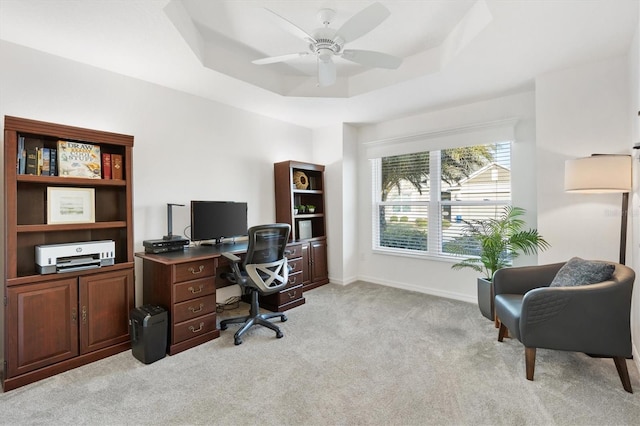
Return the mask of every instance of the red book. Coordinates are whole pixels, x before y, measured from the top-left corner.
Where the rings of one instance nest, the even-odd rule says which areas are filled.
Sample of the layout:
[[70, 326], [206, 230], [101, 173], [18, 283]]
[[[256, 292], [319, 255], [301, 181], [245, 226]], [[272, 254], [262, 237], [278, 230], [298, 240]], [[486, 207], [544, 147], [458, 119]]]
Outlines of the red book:
[[111, 173], [112, 168], [111, 167], [111, 154], [106, 153], [102, 153], [102, 165], [103, 179], [110, 179], [112, 178]]
[[111, 160], [112, 178], [115, 179], [123, 179], [123, 160], [122, 155], [118, 154], [112, 154], [111, 156]]

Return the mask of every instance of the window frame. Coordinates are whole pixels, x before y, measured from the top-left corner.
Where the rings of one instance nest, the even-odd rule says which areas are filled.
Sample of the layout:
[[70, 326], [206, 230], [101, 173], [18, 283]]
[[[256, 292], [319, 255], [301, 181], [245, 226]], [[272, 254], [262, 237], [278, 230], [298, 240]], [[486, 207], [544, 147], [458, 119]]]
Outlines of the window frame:
[[[510, 175], [509, 180], [509, 199], [481, 200], [442, 200], [441, 152], [447, 148], [442, 148], [422, 152], [429, 152], [429, 192], [430, 196], [428, 201], [381, 201], [382, 189], [382, 158], [386, 157], [371, 158], [372, 176], [372, 252], [379, 254], [426, 259], [430, 259], [454, 263], [459, 261], [461, 256], [443, 251], [442, 212], [444, 206], [476, 206], [480, 207], [489, 206], [501, 207], [512, 204], [513, 196], [513, 180], [511, 175], [512, 167], [509, 168]], [[380, 208], [393, 205], [404, 206], [408, 205], [422, 206], [427, 205], [428, 228], [427, 235], [427, 250], [408, 249], [380, 246]], [[505, 140], [466, 146], [474, 146], [507, 143], [509, 144], [509, 162], [512, 162], [514, 140]], [[435, 219], [431, 212], [436, 212]]]

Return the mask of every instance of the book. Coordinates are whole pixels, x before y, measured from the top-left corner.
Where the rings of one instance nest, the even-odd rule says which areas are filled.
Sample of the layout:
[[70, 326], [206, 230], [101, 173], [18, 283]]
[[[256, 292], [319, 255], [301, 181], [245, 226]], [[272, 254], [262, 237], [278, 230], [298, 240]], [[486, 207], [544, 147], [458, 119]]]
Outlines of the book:
[[50, 175], [53, 176], [57, 176], [57, 149], [55, 148], [50, 148]]
[[112, 170], [111, 163], [111, 154], [107, 153], [102, 153], [102, 169], [103, 179], [110, 179], [112, 178], [111, 174]]
[[37, 150], [37, 162], [36, 175], [41, 175], [42, 169], [43, 160], [42, 153], [42, 147], [39, 147]]
[[18, 136], [18, 149], [17, 160], [18, 174], [26, 174], [26, 155], [25, 140], [24, 136]]
[[26, 149], [26, 160], [25, 173], [31, 175], [37, 175], [38, 169], [38, 153], [39, 149], [36, 147], [30, 147]]
[[57, 162], [58, 176], [69, 177], [75, 177], [97, 179], [101, 179], [101, 162], [100, 147], [96, 145], [84, 143], [59, 140], [57, 146], [58, 161]]
[[41, 151], [42, 162], [41, 165], [41, 170], [40, 174], [42, 175], [49, 176], [50, 174], [50, 149], [46, 147], [44, 147]]
[[118, 154], [111, 154], [112, 177], [112, 179], [123, 179], [123, 160], [122, 155]]

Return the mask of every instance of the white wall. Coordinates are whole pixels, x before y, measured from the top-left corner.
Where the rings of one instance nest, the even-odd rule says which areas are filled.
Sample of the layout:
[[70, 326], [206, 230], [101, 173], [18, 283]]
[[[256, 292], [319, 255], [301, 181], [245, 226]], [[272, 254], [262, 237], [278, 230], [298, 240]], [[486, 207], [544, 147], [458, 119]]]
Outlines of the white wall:
[[567, 260], [570, 256], [617, 261], [619, 256], [621, 194], [573, 194], [564, 192], [564, 162], [568, 159], [588, 156], [594, 153], [630, 154], [629, 97], [628, 74], [626, 58], [620, 57], [609, 60], [544, 74], [536, 79], [536, 105], [538, 164], [537, 182], [538, 188], [538, 228], [551, 242], [552, 248], [538, 257], [542, 263]]
[[[362, 126], [359, 130], [358, 192], [360, 211], [358, 232], [359, 252], [358, 278], [372, 282], [476, 303], [476, 273], [470, 270], [456, 271], [451, 270], [452, 261], [430, 260], [377, 254], [372, 252], [372, 216], [371, 212], [372, 198], [371, 168], [364, 151], [364, 143], [374, 141], [458, 128], [470, 125], [512, 118], [519, 118], [516, 130], [516, 142], [513, 146], [512, 159], [512, 182], [513, 204], [528, 210], [527, 221], [530, 227], [535, 227], [536, 200], [535, 195], [535, 145], [534, 92], [526, 92], [461, 106], [449, 108], [376, 124]], [[519, 259], [520, 264], [536, 264], [534, 256]]]
[[357, 132], [353, 126], [343, 123], [313, 130], [314, 152], [313, 156], [316, 162], [325, 165], [325, 200], [328, 253], [329, 276], [330, 282], [343, 285], [351, 283], [357, 280], [357, 224], [358, 220], [357, 177]]
[[[637, 32], [630, 57], [620, 57], [545, 74], [536, 79], [536, 105], [538, 161], [538, 223], [540, 231], [548, 236], [553, 246], [550, 250], [540, 255], [540, 263], [563, 261], [573, 256], [614, 261], [619, 260], [621, 194], [570, 194], [563, 191], [564, 160], [588, 156], [593, 153], [632, 154], [633, 141], [638, 139], [637, 112], [640, 108], [638, 100], [638, 37]], [[635, 176], [627, 251], [627, 265], [639, 271], [638, 250], [640, 222], [637, 218], [638, 206], [638, 161], [634, 160]], [[640, 340], [640, 298], [636, 279], [632, 308], [632, 330], [636, 363], [640, 366], [637, 347]], [[635, 120], [635, 129], [632, 136], [632, 124]]]
[[[634, 358], [640, 370], [640, 149], [634, 149], [633, 178], [636, 186], [631, 196], [631, 209], [629, 213], [629, 217], [632, 228], [632, 246], [630, 262], [637, 274], [633, 296], [633, 306], [631, 322], [632, 330], [632, 340], [634, 344]], [[630, 48], [628, 65], [630, 85], [630, 112], [629, 116], [631, 123], [631, 143], [640, 145], [640, 28], [637, 28], [633, 41]], [[640, 11], [638, 23], [640, 22]]]
[[[275, 221], [273, 163], [289, 159], [312, 161], [312, 132], [308, 129], [295, 126], [172, 90], [4, 42], [0, 42], [0, 117], [7, 115], [134, 135], [134, 234], [136, 251], [143, 251], [142, 240], [162, 237], [166, 232], [166, 202], [188, 204], [191, 199], [248, 201], [249, 225]], [[174, 207], [174, 234], [181, 233], [189, 223], [189, 207]], [[141, 262], [136, 260], [136, 304], [142, 304]]]

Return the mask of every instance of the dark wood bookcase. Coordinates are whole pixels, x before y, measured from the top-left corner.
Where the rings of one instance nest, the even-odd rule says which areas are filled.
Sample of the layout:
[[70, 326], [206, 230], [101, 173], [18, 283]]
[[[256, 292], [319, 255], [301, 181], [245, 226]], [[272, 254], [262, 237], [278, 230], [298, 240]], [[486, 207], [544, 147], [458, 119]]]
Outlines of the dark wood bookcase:
[[[135, 306], [132, 195], [132, 136], [87, 129], [8, 116], [4, 118], [4, 211], [5, 215], [4, 334], [3, 390], [7, 391], [114, 354], [130, 348], [129, 312]], [[59, 139], [99, 145], [102, 152], [121, 155], [123, 159], [123, 179], [115, 180], [20, 174], [18, 168], [18, 141], [21, 136], [36, 141], [44, 147], [55, 148]], [[112, 239], [115, 243], [115, 265], [100, 268], [54, 274], [38, 274], [35, 261], [35, 245], [92, 241]], [[93, 188], [95, 192], [95, 223], [47, 224], [47, 191], [49, 187], [74, 188]]]
[[[282, 223], [288, 223], [292, 226], [290, 246], [300, 253], [300, 259], [303, 264], [301, 272], [301, 278], [303, 282], [303, 292], [328, 283], [327, 249], [325, 217], [325, 194], [324, 175], [325, 167], [321, 165], [294, 161], [285, 161], [274, 164], [276, 221]], [[296, 210], [299, 205], [315, 205], [315, 212]], [[304, 224], [311, 230], [304, 231]]]

